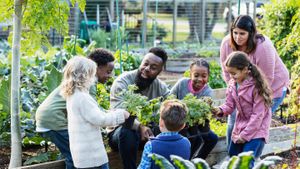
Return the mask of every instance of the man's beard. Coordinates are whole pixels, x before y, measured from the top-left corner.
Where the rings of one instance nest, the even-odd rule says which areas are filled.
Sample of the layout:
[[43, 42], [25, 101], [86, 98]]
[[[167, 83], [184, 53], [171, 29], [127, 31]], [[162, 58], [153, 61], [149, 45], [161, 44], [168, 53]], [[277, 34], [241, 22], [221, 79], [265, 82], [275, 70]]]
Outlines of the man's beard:
[[148, 88], [156, 78], [143, 78], [141, 75], [142, 72], [139, 69], [135, 78], [135, 83], [138, 88], [139, 89], [135, 92], [139, 93], [144, 90]]

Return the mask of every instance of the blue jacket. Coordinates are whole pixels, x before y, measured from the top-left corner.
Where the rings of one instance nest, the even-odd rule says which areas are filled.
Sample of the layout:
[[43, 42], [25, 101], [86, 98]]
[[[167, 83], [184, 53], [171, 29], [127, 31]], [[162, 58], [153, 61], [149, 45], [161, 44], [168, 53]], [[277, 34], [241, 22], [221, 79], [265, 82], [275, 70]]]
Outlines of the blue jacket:
[[[157, 137], [151, 139], [152, 151], [152, 152], [163, 156], [167, 159], [172, 163], [170, 159], [170, 155], [176, 155], [181, 157], [187, 160], [189, 160], [190, 156], [190, 150], [191, 146], [189, 140], [179, 134], [175, 134], [177, 135], [166, 136], [162, 136], [158, 135]], [[153, 161], [151, 164], [151, 169], [159, 169], [159, 168]]]

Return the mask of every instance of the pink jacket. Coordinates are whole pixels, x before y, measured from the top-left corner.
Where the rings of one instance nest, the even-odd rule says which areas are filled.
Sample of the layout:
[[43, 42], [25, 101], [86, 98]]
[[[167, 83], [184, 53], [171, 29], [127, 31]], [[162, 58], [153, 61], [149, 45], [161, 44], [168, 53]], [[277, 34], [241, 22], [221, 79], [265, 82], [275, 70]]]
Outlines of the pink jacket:
[[265, 105], [264, 102], [263, 97], [257, 94], [257, 90], [255, 87], [255, 80], [251, 77], [243, 81], [243, 83], [239, 86], [238, 91], [236, 88], [236, 83], [232, 80], [230, 80], [229, 85], [226, 92], [226, 102], [220, 107], [225, 115], [231, 114], [235, 108], [237, 109], [235, 125], [232, 134], [232, 138], [233, 142], [236, 142], [239, 136], [247, 141], [257, 138], [264, 138], [267, 143], [268, 141], [270, 124], [271, 122], [271, 108]]
[[[279, 56], [271, 41], [268, 37], [264, 36], [265, 40], [263, 41], [259, 39], [257, 45], [256, 50], [253, 52], [249, 54], [249, 58], [252, 63], [257, 65], [262, 71], [265, 75], [273, 92], [273, 98], [277, 98], [282, 96], [282, 91], [283, 87], [288, 87], [289, 83], [289, 73], [286, 67]], [[230, 40], [230, 36], [228, 35], [223, 39], [220, 50], [220, 57], [223, 73], [223, 77], [227, 84], [230, 79], [229, 73], [226, 71], [225, 66], [226, 60], [229, 54], [233, 51], [229, 44]]]

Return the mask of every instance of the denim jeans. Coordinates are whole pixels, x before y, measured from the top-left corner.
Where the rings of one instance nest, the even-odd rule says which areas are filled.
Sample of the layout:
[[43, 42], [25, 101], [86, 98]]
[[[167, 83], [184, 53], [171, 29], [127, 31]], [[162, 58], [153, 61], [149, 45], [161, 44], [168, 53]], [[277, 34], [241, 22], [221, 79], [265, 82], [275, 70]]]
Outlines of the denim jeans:
[[98, 167], [94, 167], [84, 168], [76, 168], [79, 169], [109, 169], [109, 167], [108, 163], [106, 163]]
[[275, 98], [271, 101], [273, 101], [271, 109], [272, 109], [272, 114], [275, 114], [275, 112], [280, 105], [283, 101], [286, 95], [287, 91], [286, 89], [282, 91], [284, 92], [283, 93], [281, 97]]
[[57, 131], [51, 130], [49, 131], [41, 134], [45, 137], [49, 137], [50, 139], [58, 148], [63, 156], [65, 157], [66, 169], [73, 169], [75, 168], [73, 162], [69, 146], [69, 139], [68, 130], [61, 130]]
[[[253, 151], [253, 155], [255, 159], [259, 158], [262, 153], [265, 143], [264, 139], [262, 138], [256, 138], [258, 139], [253, 139], [248, 142], [247, 142], [243, 144], [238, 144], [234, 143], [231, 141], [229, 148], [229, 153], [230, 157], [235, 156], [233, 155], [238, 155], [239, 153], [244, 152]], [[254, 165], [254, 161], [253, 159], [250, 165], [250, 167], [251, 169]]]
[[138, 147], [139, 149], [140, 137], [139, 132], [134, 130], [128, 129], [121, 126], [118, 127], [118, 128], [108, 135], [109, 139], [109, 143], [110, 147], [114, 150], [118, 150], [122, 160], [123, 166], [124, 169], [135, 169], [138, 167], [136, 166]]
[[198, 158], [206, 159], [208, 155], [212, 150], [214, 148], [218, 141], [218, 137], [215, 133], [210, 130], [209, 132], [205, 133], [201, 133], [201, 136], [204, 143], [203, 144], [201, 147], [201, 148], [196, 156]]

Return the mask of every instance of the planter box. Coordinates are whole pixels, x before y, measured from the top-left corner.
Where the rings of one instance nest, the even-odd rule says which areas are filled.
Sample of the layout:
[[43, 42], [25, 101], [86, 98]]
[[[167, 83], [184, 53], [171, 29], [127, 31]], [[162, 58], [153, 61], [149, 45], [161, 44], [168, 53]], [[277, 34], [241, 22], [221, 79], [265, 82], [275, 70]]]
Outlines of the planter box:
[[[165, 68], [166, 71], [179, 73], [183, 73], [187, 70], [189, 69], [191, 63], [196, 59], [200, 59], [202, 57], [192, 57], [190, 58], [169, 58], [166, 63]], [[203, 58], [208, 62], [215, 61], [219, 63], [219, 57], [211, 57], [207, 58]]]
[[16, 169], [64, 169], [66, 168], [65, 163], [65, 161], [63, 160], [56, 160], [58, 161], [54, 161], [38, 164], [32, 165], [19, 167]]
[[189, 67], [193, 60], [192, 58], [179, 58], [177, 59], [168, 59], [165, 66], [165, 70], [171, 72], [184, 73], [187, 69], [188, 71]]

